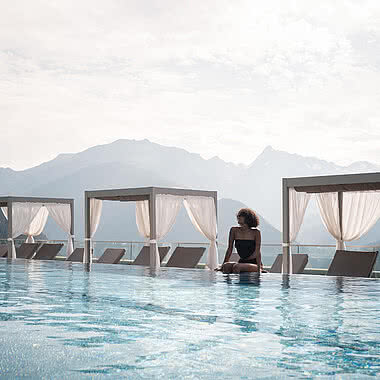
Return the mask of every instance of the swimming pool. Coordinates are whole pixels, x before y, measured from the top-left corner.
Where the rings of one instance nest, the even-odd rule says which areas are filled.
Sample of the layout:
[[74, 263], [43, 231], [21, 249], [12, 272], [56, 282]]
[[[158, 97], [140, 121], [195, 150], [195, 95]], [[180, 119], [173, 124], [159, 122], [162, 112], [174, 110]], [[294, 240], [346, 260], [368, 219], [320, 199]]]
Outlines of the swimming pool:
[[262, 274], [259, 279], [256, 274], [228, 275], [201, 270], [161, 269], [159, 273], [153, 273], [147, 268], [122, 265], [93, 264], [90, 271], [84, 265], [52, 261], [48, 262], [18, 259], [10, 263], [4, 258], [0, 263], [0, 340], [2, 351], [0, 359], [0, 376], [12, 378], [93, 378], [166, 379], [182, 378], [189, 379], [312, 378], [331, 378], [335, 375], [342, 379], [372, 378], [380, 372], [380, 281], [375, 279], [363, 279], [300, 275], [285, 276], [274, 274]]

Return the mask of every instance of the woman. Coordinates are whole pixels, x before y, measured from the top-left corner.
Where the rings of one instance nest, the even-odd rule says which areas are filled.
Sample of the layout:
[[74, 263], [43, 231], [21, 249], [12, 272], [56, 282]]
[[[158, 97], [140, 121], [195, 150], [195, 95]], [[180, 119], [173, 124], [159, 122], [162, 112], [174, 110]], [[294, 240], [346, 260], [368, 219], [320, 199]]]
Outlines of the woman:
[[[259, 223], [259, 219], [255, 212], [248, 208], [242, 208], [237, 214], [237, 220], [240, 227], [231, 227], [229, 234], [229, 242], [224, 261], [220, 269], [225, 273], [256, 272], [260, 273], [262, 270], [261, 254], [260, 250], [261, 244], [261, 236], [260, 231], [256, 228]], [[234, 242], [237, 252], [240, 257], [238, 263], [233, 262], [229, 262], [232, 253]]]

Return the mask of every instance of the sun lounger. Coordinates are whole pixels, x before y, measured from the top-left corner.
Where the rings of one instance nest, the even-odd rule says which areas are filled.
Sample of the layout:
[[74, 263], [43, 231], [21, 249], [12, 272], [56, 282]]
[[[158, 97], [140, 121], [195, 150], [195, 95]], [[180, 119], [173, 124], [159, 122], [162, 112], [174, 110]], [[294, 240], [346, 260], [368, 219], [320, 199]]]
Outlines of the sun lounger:
[[109, 248], [104, 251], [104, 252], [102, 256], [97, 260], [97, 263], [116, 264], [118, 264], [125, 253], [125, 249], [117, 249]]
[[[136, 265], [149, 266], [150, 264], [150, 247], [148, 246], [144, 246], [141, 250], [136, 258], [132, 264], [132, 265]], [[166, 256], [170, 249], [170, 247], [169, 246], [165, 246], [163, 247], [159, 247], [158, 250], [159, 250], [160, 262], [161, 263]]]
[[166, 267], [192, 268], [196, 267], [196, 266], [205, 252], [206, 248], [202, 247], [177, 247], [167, 262]]
[[42, 246], [37, 252], [33, 259], [40, 260], [51, 260], [55, 259], [55, 258], [64, 245], [65, 244], [48, 244], [46, 243], [42, 245]]
[[334, 276], [364, 277], [370, 277], [375, 264], [378, 252], [349, 251], [341, 250], [337, 250], [331, 263], [328, 270], [327, 275]]
[[18, 258], [31, 259], [37, 251], [41, 244], [42, 243], [22, 243], [20, 247], [16, 248], [16, 258]]
[[7, 257], [8, 250], [8, 246], [5, 244], [6, 245], [1, 245], [0, 248], [0, 257]]
[[83, 262], [83, 260], [84, 248], [75, 248], [71, 255], [67, 258], [66, 257], [66, 261], [77, 262]]
[[[304, 269], [306, 266], [308, 262], [308, 255], [306, 254], [292, 254], [292, 270], [293, 274], [298, 274], [303, 273]], [[282, 271], [282, 261], [283, 255], [279, 254], [276, 258], [269, 271], [271, 273], [281, 273]]]

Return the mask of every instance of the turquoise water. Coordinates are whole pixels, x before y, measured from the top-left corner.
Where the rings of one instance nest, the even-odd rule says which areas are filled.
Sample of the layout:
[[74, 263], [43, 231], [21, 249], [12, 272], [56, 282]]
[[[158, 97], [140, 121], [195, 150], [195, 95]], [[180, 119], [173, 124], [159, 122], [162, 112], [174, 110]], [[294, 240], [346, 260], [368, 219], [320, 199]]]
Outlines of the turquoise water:
[[330, 378], [348, 379], [373, 378], [380, 372], [380, 281], [375, 279], [342, 278], [306, 275], [283, 276], [275, 274], [262, 274], [260, 278], [255, 274], [229, 275], [200, 270], [161, 269], [159, 273], [153, 273], [145, 268], [121, 265], [93, 264], [90, 271], [85, 265], [60, 262], [48, 262], [18, 259], [10, 263], [3, 258], [0, 262], [0, 341], [2, 352], [0, 359], [0, 377], [5, 378], [39, 378], [66, 379], [87, 378], [172, 379]]

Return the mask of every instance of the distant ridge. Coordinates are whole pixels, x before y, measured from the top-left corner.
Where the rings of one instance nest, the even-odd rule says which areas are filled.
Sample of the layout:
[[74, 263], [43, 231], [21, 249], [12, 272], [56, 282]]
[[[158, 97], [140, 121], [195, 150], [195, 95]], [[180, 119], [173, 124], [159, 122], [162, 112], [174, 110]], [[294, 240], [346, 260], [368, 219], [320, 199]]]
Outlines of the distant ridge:
[[[218, 190], [218, 197], [238, 202], [254, 209], [271, 225], [278, 231], [281, 225], [281, 177], [321, 175], [380, 171], [380, 165], [363, 162], [356, 162], [346, 167], [312, 157], [306, 157], [277, 150], [270, 146], [266, 147], [249, 166], [239, 165], [226, 162], [216, 156], [206, 160], [198, 154], [189, 152], [181, 148], [164, 146], [147, 140], [134, 140], [120, 139], [112, 143], [95, 146], [78, 153], [60, 154], [54, 159], [32, 168], [21, 171], [15, 171], [9, 168], [0, 168], [0, 195], [20, 195], [66, 197], [74, 197], [76, 201], [76, 236], [83, 234], [83, 191], [90, 189], [99, 189], [148, 186], [180, 187], [200, 189]], [[333, 241], [322, 225], [319, 216], [307, 215], [303, 228], [300, 233], [300, 241], [325, 243]], [[103, 214], [109, 227], [99, 228], [99, 237], [112, 237], [110, 232], [123, 228], [116, 216], [121, 217], [117, 210], [122, 209], [108, 204], [105, 210], [111, 210], [109, 215]], [[380, 225], [376, 225], [361, 242], [378, 241]], [[49, 223], [48, 232], [55, 232], [55, 227]], [[126, 229], [123, 235], [126, 239], [131, 231]], [[220, 226], [225, 222], [221, 219]]]

